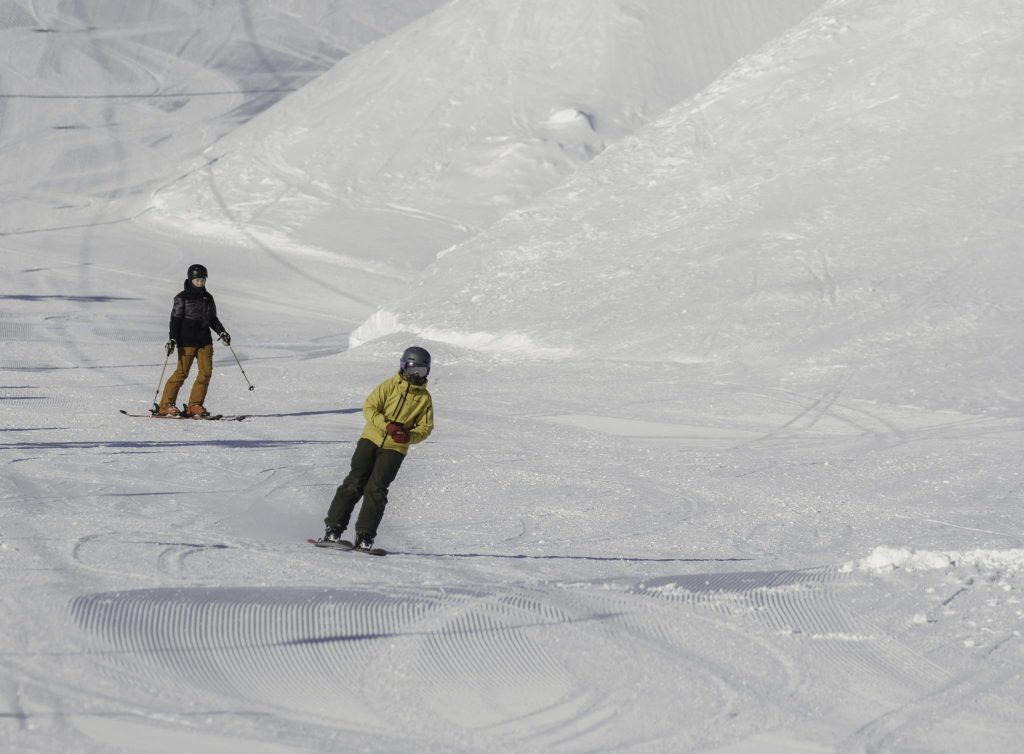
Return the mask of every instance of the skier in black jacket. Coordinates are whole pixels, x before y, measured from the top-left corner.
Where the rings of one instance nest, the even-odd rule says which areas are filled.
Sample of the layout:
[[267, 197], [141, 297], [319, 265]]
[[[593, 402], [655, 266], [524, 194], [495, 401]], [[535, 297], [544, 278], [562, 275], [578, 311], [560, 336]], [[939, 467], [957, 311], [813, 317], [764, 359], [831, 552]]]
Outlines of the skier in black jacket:
[[215, 331], [226, 345], [230, 345], [230, 336], [218, 318], [214, 298], [205, 287], [208, 274], [204, 265], [194, 264], [188, 268], [184, 289], [174, 297], [169, 326], [169, 339], [165, 346], [168, 357], [177, 346], [178, 356], [177, 367], [166, 383], [158, 408], [158, 414], [176, 416], [181, 413], [175, 404], [178, 393], [190, 371], [193, 361], [198, 361], [198, 373], [190, 393], [187, 408], [188, 416], [208, 416], [204, 403], [212, 373], [213, 348], [211, 330]]

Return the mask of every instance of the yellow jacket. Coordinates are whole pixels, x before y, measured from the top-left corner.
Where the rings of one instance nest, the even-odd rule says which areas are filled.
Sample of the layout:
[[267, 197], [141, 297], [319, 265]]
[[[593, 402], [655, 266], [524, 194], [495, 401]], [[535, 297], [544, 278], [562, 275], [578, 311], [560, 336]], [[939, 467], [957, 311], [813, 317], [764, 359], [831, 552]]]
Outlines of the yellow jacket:
[[[423, 441], [431, 434], [434, 425], [432, 399], [426, 385], [413, 385], [397, 374], [376, 386], [364, 402], [363, 411], [366, 421], [362, 436], [384, 449], [395, 450], [405, 455], [410, 445]], [[410, 443], [397, 443], [387, 434], [386, 427], [391, 421], [403, 425], [410, 435]]]

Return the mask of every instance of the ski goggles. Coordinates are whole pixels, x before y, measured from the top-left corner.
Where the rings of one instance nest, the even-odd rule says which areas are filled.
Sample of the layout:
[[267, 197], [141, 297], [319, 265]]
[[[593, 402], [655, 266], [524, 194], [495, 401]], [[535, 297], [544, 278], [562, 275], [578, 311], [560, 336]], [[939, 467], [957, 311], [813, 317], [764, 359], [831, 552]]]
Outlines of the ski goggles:
[[401, 369], [406, 375], [424, 378], [429, 374], [429, 366], [415, 363], [413, 362], [401, 362]]

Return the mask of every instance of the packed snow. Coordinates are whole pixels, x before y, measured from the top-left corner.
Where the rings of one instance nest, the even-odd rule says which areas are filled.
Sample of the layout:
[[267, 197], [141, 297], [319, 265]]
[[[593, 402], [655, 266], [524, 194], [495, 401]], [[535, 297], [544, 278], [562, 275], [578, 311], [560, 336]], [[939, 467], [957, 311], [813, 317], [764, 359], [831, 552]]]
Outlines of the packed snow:
[[[2, 193], [0, 318], [0, 750], [15, 752], [609, 752], [1018, 752], [1024, 733], [1024, 428], [1021, 393], [1024, 262], [1024, 5], [1006, 0], [391, 0], [108, 3], [104, 0], [12, 0], [0, 8], [0, 189]], [[436, 431], [402, 465], [377, 541], [387, 558], [311, 548], [363, 425], [362, 401], [412, 343], [432, 351]], [[191, 263], [204, 263], [234, 350], [217, 345], [208, 408], [244, 422], [155, 421], [118, 412], [146, 413], [167, 376], [164, 348], [171, 303]]]

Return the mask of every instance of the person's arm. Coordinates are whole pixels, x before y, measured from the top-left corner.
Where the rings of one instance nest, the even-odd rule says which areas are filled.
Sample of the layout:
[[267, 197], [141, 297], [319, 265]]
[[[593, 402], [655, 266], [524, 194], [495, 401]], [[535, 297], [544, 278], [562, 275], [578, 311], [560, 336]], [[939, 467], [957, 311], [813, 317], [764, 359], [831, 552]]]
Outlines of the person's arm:
[[423, 441], [432, 433], [434, 426], [434, 418], [433, 413], [432, 400], [429, 400], [426, 408], [417, 420], [416, 424], [409, 432], [410, 436], [409, 443], [414, 444]]
[[177, 343], [181, 342], [182, 325], [184, 314], [184, 299], [179, 295], [174, 298], [169, 324], [169, 340]]
[[211, 294], [209, 294], [210, 300], [211, 312], [210, 327], [226, 345], [230, 345], [231, 340], [224, 326], [220, 321], [217, 315], [217, 310], [215, 300]]
[[365, 401], [363, 407], [364, 416], [367, 422], [382, 433], [387, 433], [388, 418], [383, 414], [388, 392], [388, 386], [390, 381], [386, 380], [375, 387], [368, 396]]

